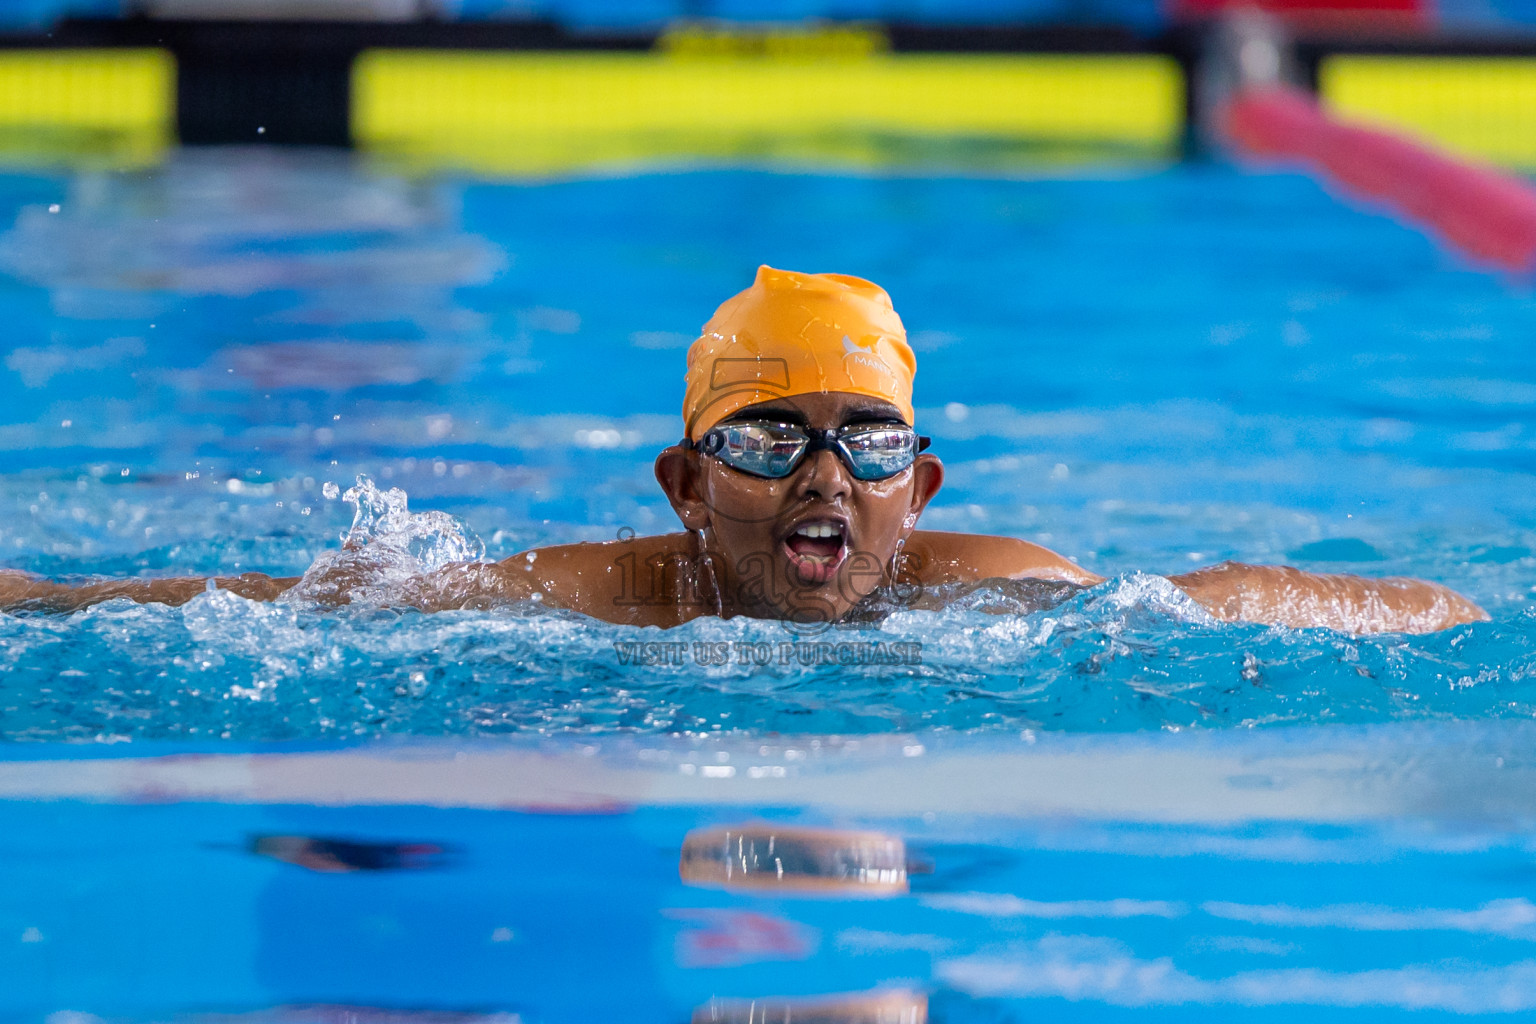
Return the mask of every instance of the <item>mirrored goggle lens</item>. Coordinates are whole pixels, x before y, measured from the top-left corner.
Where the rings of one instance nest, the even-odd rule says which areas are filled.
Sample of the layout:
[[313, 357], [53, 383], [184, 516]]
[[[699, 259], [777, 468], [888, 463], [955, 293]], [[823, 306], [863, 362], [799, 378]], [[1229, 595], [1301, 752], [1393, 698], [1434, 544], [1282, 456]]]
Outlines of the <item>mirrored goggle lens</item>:
[[795, 468], [809, 440], [802, 435], [771, 426], [743, 424], [726, 426], [720, 429], [722, 444], [716, 455], [732, 467], [752, 474], [769, 478], [779, 478], [789, 475]]
[[846, 454], [849, 467], [855, 477], [862, 480], [880, 479], [894, 475], [911, 466], [917, 454], [918, 438], [913, 431], [890, 428], [876, 428], [843, 434], [838, 442]]

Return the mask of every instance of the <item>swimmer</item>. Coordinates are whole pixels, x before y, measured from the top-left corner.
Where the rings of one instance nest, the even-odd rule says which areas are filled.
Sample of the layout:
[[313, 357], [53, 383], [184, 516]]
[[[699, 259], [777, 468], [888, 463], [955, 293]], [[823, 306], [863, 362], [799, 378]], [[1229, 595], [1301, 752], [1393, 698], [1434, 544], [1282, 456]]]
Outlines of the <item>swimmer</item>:
[[[917, 529], [920, 518], [943, 484], [943, 465], [915, 429], [912, 397], [915, 357], [887, 293], [875, 284], [849, 275], [786, 272], [764, 266], [751, 286], [722, 304], [687, 353], [682, 439], [656, 456], [655, 475], [684, 528], [682, 532], [607, 542], [558, 545], [518, 554], [498, 563], [461, 563], [410, 582], [399, 603], [429, 611], [534, 601], [626, 625], [671, 627], [701, 616], [778, 618], [811, 625], [867, 619], [892, 606], [935, 607], [981, 585], [1043, 588], [1058, 595], [1104, 579], [1054, 552], [1020, 539]], [[1217, 619], [1364, 632], [1429, 632], [1488, 617], [1476, 604], [1442, 585], [1408, 578], [1371, 579], [1229, 562], [1167, 578]], [[120, 596], [143, 602], [183, 603], [210, 585], [256, 600], [272, 600], [299, 581], [253, 573], [221, 578], [112, 581], [73, 587], [13, 572], [0, 575], [0, 607], [67, 611]], [[305, 589], [334, 605], [347, 604], [349, 589], [366, 581], [367, 560], [339, 557]]]

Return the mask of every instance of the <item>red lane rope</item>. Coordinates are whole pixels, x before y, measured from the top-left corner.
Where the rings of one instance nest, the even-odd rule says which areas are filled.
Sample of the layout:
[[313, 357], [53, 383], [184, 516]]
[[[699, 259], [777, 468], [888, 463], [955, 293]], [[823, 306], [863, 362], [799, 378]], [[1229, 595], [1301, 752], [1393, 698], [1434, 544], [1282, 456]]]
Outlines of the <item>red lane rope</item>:
[[1426, 227], [1469, 256], [1515, 271], [1536, 271], [1536, 188], [1524, 180], [1466, 162], [1389, 132], [1341, 122], [1326, 113], [1308, 93], [1283, 87], [1245, 92], [1230, 102], [1222, 113], [1222, 130], [1237, 150], [1256, 157], [1298, 160], [1356, 195], [1386, 203]]

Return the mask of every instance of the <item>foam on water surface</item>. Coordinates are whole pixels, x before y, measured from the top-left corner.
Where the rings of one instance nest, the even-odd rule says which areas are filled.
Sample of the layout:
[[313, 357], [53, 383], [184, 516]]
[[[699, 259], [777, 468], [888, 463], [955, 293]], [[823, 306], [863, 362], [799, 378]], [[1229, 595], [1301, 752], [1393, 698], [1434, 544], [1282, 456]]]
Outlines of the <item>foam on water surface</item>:
[[[621, 627], [535, 607], [426, 614], [370, 606], [320, 612], [299, 600], [260, 605], [221, 591], [200, 595], [180, 609], [118, 601], [72, 615], [7, 617], [0, 628], [10, 667], [0, 684], [0, 707], [10, 739], [282, 739], [397, 735], [879, 733], [934, 729], [972, 734], [1037, 729], [1079, 732], [1244, 728], [1279, 725], [1531, 717], [1536, 705], [1531, 617], [1467, 626], [1428, 636], [1349, 637], [1330, 632], [1218, 624], [1160, 577], [1131, 575], [1112, 580], [1052, 608], [1024, 613], [1001, 611], [1017, 594], [996, 593], [988, 611], [898, 612], [878, 625], [805, 636], [768, 621], [702, 619], [670, 631]], [[363, 569], [386, 576], [399, 568], [390, 555], [365, 559]], [[1500, 661], [1489, 664], [1480, 652], [1498, 648]]]

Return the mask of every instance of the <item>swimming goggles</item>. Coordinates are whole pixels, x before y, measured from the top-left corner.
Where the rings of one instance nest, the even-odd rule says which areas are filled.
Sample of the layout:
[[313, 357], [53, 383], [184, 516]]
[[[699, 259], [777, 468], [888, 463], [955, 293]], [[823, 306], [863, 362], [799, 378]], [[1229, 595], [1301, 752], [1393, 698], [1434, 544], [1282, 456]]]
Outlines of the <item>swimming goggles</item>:
[[927, 449], [932, 441], [904, 424], [860, 423], [826, 430], [779, 422], [730, 422], [712, 428], [692, 447], [698, 452], [715, 457], [733, 469], [766, 479], [782, 479], [792, 474], [809, 453], [824, 449], [834, 450], [855, 479], [863, 481], [886, 479], [912, 466], [918, 454]]

